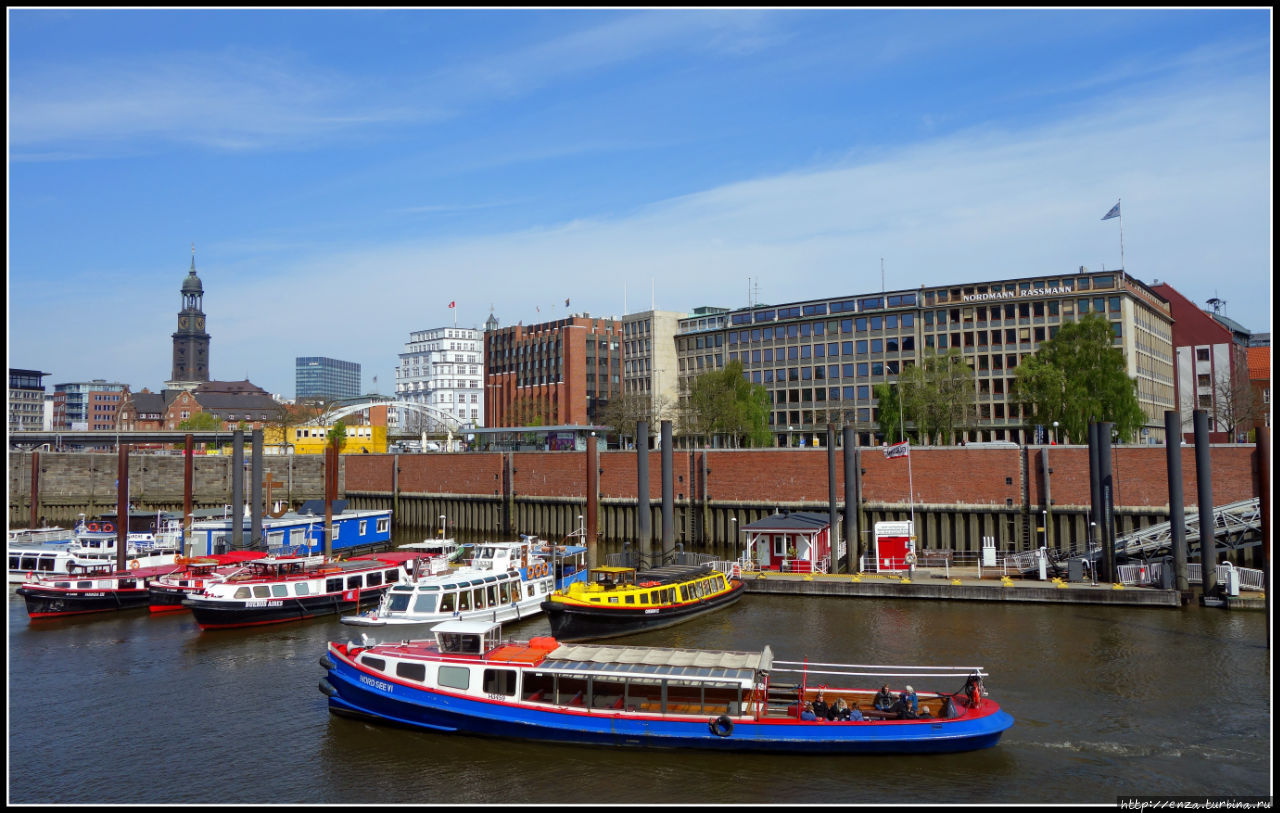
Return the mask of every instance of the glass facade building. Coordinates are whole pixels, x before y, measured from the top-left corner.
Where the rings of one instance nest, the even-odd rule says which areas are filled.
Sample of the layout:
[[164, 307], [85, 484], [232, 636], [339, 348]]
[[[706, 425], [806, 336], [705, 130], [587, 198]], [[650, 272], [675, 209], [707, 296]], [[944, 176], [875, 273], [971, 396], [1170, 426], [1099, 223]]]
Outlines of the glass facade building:
[[324, 357], [296, 357], [295, 397], [299, 400], [309, 398], [351, 398], [361, 394], [361, 364]]

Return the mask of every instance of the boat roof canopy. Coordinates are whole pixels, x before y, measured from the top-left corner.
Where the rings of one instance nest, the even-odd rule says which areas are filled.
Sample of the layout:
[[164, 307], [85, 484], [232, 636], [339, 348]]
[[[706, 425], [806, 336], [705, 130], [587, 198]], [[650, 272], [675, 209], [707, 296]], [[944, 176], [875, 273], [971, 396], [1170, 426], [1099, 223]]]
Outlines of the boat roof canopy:
[[761, 652], [751, 652], [616, 646], [585, 644], [562, 644], [550, 653], [542, 665], [546, 668], [572, 670], [615, 672], [695, 679], [716, 678], [735, 680], [752, 679], [757, 672], [772, 667], [772, 651], [766, 646]]

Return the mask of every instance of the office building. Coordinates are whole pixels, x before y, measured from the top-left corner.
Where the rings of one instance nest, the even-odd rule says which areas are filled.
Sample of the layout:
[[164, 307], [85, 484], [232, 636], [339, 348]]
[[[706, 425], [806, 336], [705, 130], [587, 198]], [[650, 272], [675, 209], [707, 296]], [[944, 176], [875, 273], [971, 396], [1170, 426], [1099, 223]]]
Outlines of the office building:
[[463, 426], [483, 426], [485, 397], [483, 363], [483, 341], [480, 330], [454, 327], [432, 329], [412, 332], [399, 358], [396, 370], [396, 399], [421, 405], [425, 409], [419, 412], [401, 410], [404, 414], [396, 418], [397, 427], [405, 431], [435, 431], [432, 416], [447, 415]]
[[295, 364], [295, 400], [314, 399], [330, 400], [356, 397], [361, 394], [361, 364], [323, 357], [297, 357]]

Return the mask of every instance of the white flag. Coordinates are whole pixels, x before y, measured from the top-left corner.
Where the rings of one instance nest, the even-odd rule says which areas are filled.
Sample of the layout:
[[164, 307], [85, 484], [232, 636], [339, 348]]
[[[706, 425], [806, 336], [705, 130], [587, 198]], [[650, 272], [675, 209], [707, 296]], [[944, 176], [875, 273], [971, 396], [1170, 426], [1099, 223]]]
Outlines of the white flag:
[[902, 457], [908, 457], [910, 453], [909, 440], [888, 446], [884, 450], [884, 454], [887, 459]]

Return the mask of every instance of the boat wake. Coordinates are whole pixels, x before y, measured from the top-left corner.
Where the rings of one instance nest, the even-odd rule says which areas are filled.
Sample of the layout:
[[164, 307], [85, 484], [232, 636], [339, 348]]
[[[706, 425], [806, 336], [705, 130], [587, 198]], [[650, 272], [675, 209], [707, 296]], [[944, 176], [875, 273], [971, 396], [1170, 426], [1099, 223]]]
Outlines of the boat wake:
[[1076, 753], [1126, 757], [1151, 757], [1158, 756], [1178, 758], [1185, 757], [1214, 760], [1233, 761], [1243, 756], [1250, 756], [1249, 752], [1232, 749], [1213, 748], [1194, 744], [1179, 744], [1167, 743], [1158, 745], [1118, 743], [1114, 742], [1065, 741], [1057, 742], [1027, 743], [1050, 749], [1057, 749]]

